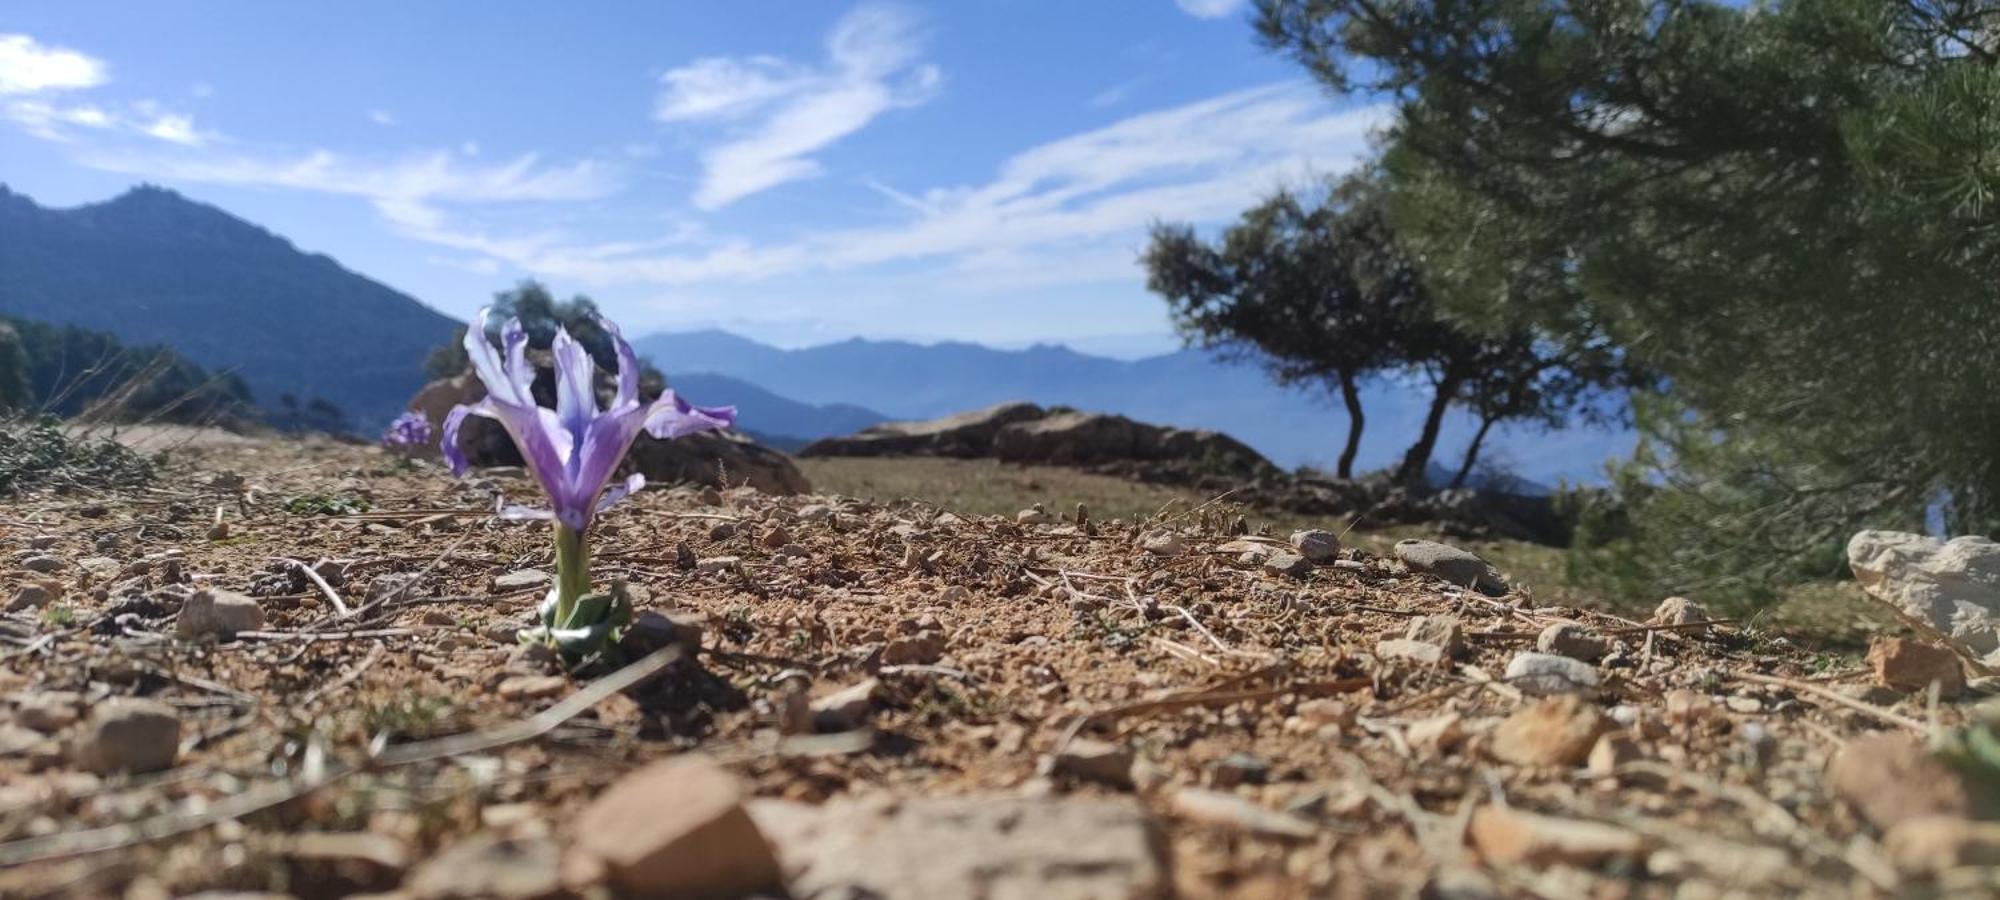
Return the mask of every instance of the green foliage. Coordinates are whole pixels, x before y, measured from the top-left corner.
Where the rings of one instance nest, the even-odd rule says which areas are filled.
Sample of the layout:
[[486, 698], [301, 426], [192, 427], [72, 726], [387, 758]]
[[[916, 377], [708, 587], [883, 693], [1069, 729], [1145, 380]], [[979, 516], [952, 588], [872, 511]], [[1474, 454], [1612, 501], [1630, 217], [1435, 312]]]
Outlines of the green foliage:
[[[530, 350], [549, 350], [558, 328], [565, 330], [588, 350], [598, 367], [607, 372], [617, 372], [617, 354], [609, 332], [600, 324], [599, 313], [594, 301], [582, 295], [559, 301], [542, 283], [526, 279], [512, 289], [495, 294], [487, 324], [487, 339], [498, 346], [506, 322], [513, 318], [521, 319]], [[462, 326], [454, 334], [451, 343], [432, 348], [425, 362], [425, 373], [433, 379], [448, 378], [469, 370], [471, 362], [463, 347], [465, 330]], [[656, 396], [666, 383], [659, 371], [648, 364], [641, 370], [641, 395]]]
[[1647, 450], [1618, 477], [1625, 534], [1587, 564], [1649, 581], [1656, 590], [1702, 590], [1754, 602], [1792, 581], [1837, 573], [1841, 544], [1858, 527], [1921, 527], [1925, 507], [1936, 503], [1952, 532], [1992, 530], [2000, 516], [2000, 399], [1980, 376], [2000, 366], [2000, 210], [1992, 203], [2000, 178], [1991, 148], [2000, 128], [2000, 35], [1988, 0], [1809, 0], [1771, 4], [1611, 0], [1259, 0], [1259, 31], [1333, 88], [1392, 96], [1399, 110], [1383, 158], [1395, 186], [1390, 215], [1442, 301], [1458, 315], [1503, 326], [1526, 322], [1559, 339], [1600, 335], [1661, 378], [1658, 397], [1637, 411]]
[[294, 497], [287, 501], [283, 509], [290, 513], [303, 516], [323, 515], [328, 516], [345, 516], [368, 512], [372, 505], [364, 498], [326, 492], [315, 492]]
[[150, 482], [155, 476], [159, 459], [143, 456], [114, 441], [70, 434], [52, 417], [0, 421], [0, 496], [43, 487], [68, 488], [83, 487], [100, 489], [137, 486]]
[[1486, 431], [1495, 423], [1515, 421], [1554, 425], [1566, 422], [1602, 389], [1631, 381], [1616, 350], [1598, 338], [1551, 341], [1528, 327], [1499, 327], [1488, 333], [1463, 326], [1444, 315], [1429, 289], [1426, 263], [1408, 251], [1389, 215], [1390, 189], [1379, 170], [1368, 170], [1314, 190], [1282, 190], [1247, 212], [1214, 243], [1202, 240], [1189, 225], [1156, 225], [1145, 258], [1149, 288], [1166, 299], [1177, 327], [1187, 341], [1260, 361], [1283, 383], [1322, 383], [1340, 392], [1351, 422], [1336, 474], [1350, 478], [1365, 419], [1358, 387], [1362, 377], [1391, 370], [1425, 377], [1433, 387], [1433, 398], [1424, 423], [1396, 472], [1400, 481], [1424, 478], [1447, 408], [1462, 404], [1483, 422], [1452, 483], [1455, 488], [1472, 472]]
[[[18, 319], [0, 319], [15, 339], [23, 390], [18, 406], [36, 408], [41, 412], [67, 418], [82, 415], [112, 421], [142, 421], [240, 426], [260, 418], [244, 382], [232, 374], [213, 374], [164, 346], [127, 346], [111, 335], [70, 326], [57, 326]], [[0, 335], [0, 406], [8, 395], [9, 339]]]

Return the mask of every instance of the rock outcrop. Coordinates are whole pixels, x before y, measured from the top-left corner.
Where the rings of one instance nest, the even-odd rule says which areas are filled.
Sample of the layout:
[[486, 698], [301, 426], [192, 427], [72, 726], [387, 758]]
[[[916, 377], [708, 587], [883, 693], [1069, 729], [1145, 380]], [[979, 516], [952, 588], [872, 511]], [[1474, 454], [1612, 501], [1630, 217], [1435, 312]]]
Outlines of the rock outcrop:
[[[626, 459], [620, 473], [639, 472], [651, 483], [685, 482], [718, 487], [748, 485], [768, 494], [809, 494], [811, 485], [789, 457], [733, 431], [706, 433], [665, 441], [641, 434]], [[524, 459], [499, 423], [482, 417], [468, 418], [460, 433], [460, 446], [473, 466], [520, 466]], [[485, 387], [469, 373], [430, 383], [413, 398], [409, 408], [427, 414], [434, 426], [441, 426], [447, 413], [458, 404], [476, 402], [485, 396]], [[546, 388], [553, 394], [552, 376], [546, 368], [538, 373], [535, 389], [539, 398]], [[434, 430], [434, 441], [441, 437], [441, 427]]]
[[1870, 530], [1856, 533], [1848, 544], [1849, 563], [1859, 583], [1869, 594], [1889, 605], [1906, 620], [1944, 636], [1989, 665], [2000, 665], [2000, 544], [1985, 537], [1965, 536], [1946, 541], [1914, 533]]
[[933, 456], [998, 459], [1009, 462], [1102, 469], [1151, 481], [1183, 482], [1202, 476], [1248, 478], [1277, 474], [1280, 470], [1253, 449], [1223, 433], [1158, 426], [1115, 415], [1044, 408], [1031, 403], [1013, 402], [927, 421], [883, 423], [851, 436], [818, 440], [801, 450], [801, 456]]

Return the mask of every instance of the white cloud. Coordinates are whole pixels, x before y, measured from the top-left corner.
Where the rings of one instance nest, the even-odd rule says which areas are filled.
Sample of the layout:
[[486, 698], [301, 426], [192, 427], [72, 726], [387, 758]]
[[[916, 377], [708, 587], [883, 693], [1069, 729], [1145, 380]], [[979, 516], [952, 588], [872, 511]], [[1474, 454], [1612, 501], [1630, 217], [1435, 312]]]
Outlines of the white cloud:
[[74, 139], [74, 129], [134, 134], [185, 146], [200, 146], [214, 138], [215, 134], [198, 129], [190, 116], [165, 111], [153, 101], [140, 101], [115, 109], [89, 104], [66, 105], [33, 98], [24, 98], [11, 101], [0, 107], [0, 117], [11, 121], [31, 136], [50, 141], [67, 142]]
[[43, 45], [24, 34], [0, 34], [0, 94], [23, 94], [94, 87], [108, 81], [108, 68], [102, 61], [73, 50]]
[[390, 110], [377, 108], [369, 110], [366, 114], [369, 120], [375, 124], [387, 127], [397, 125], [397, 118]]
[[186, 115], [168, 114], [161, 114], [156, 116], [148, 123], [140, 127], [140, 132], [157, 139], [186, 146], [200, 146], [208, 140], [209, 136], [195, 129], [192, 118]]
[[531, 273], [601, 284], [687, 285], [723, 281], [744, 282], [816, 271], [842, 271], [887, 264], [928, 261], [985, 277], [1002, 275], [1019, 283], [1089, 283], [1133, 277], [1132, 261], [1149, 223], [1161, 219], [1213, 222], [1229, 218], [1280, 184], [1345, 170], [1366, 152], [1370, 134], [1388, 121], [1387, 106], [1332, 110], [1311, 85], [1285, 84], [1247, 90], [1133, 117], [1023, 151], [1004, 162], [995, 177], [984, 184], [909, 193], [875, 182], [862, 182], [910, 214], [894, 225], [837, 229], [789, 243], [759, 244], [740, 239], [711, 239], [701, 253], [635, 252], [635, 248], [576, 244], [551, 235], [506, 239], [434, 229], [430, 237], [464, 250], [489, 254]]
[[692, 198], [698, 207], [711, 210], [787, 182], [818, 176], [823, 168], [811, 155], [858, 131], [889, 110], [922, 104], [935, 96], [943, 78], [937, 66], [921, 61], [922, 37], [916, 20], [896, 8], [864, 5], [842, 18], [827, 37], [827, 61], [815, 68], [768, 56], [701, 59], [666, 73], [662, 78], [665, 88], [656, 105], [654, 117], [665, 124], [708, 123], [730, 127], [728, 136], [702, 153], [703, 174]]
[[1175, 0], [1176, 4], [1185, 12], [1196, 17], [1206, 19], [1222, 18], [1235, 12], [1242, 4], [1242, 0]]

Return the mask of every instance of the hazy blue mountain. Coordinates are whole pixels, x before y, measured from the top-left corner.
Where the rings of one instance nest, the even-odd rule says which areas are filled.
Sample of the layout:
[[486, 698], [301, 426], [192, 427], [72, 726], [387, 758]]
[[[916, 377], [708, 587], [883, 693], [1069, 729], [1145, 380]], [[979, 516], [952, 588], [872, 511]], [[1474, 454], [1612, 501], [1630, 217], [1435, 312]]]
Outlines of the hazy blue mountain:
[[691, 401], [703, 405], [734, 405], [738, 407], [739, 428], [780, 449], [793, 450], [815, 439], [850, 434], [889, 419], [885, 415], [863, 407], [844, 403], [813, 405], [791, 400], [744, 380], [714, 373], [702, 372], [668, 376], [671, 386]]
[[[1337, 455], [1347, 425], [1337, 402], [1324, 394], [1274, 386], [1257, 366], [1226, 361], [1207, 351], [1187, 350], [1130, 361], [1093, 356], [1050, 344], [1009, 351], [961, 342], [931, 344], [857, 339], [793, 350], [772, 347], [727, 332], [707, 331], [652, 335], [634, 342], [638, 351], [667, 373], [721, 373], [808, 404], [852, 403], [897, 418], [928, 418], [1013, 399], [1119, 413], [1148, 422], [1221, 430], [1243, 440], [1284, 466], [1330, 465]], [[1630, 451], [1631, 435], [1586, 427], [1550, 432], [1496, 429], [1483, 458], [1528, 480], [1545, 483], [1597, 481], [1606, 459]], [[1392, 464], [1419, 428], [1428, 395], [1428, 387], [1383, 380], [1365, 389], [1368, 421], [1359, 465], [1371, 469]], [[1455, 414], [1446, 429], [1437, 463], [1453, 467], [1475, 423]]]
[[161, 188], [142, 186], [106, 202], [64, 209], [45, 208], [0, 186], [0, 313], [107, 332], [131, 344], [167, 345], [208, 369], [241, 375], [261, 407], [277, 409], [281, 394], [293, 394], [301, 404], [318, 396], [339, 405], [360, 428], [375, 428], [397, 413], [423, 382], [422, 363], [429, 349], [450, 339], [455, 322], [406, 295], [346, 269], [324, 255], [304, 253], [283, 238], [222, 211]]

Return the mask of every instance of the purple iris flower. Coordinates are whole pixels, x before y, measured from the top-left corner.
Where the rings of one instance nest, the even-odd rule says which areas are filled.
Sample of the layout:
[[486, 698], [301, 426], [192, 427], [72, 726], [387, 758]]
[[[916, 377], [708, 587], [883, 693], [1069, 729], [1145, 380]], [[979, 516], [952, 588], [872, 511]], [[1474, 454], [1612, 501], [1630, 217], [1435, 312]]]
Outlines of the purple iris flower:
[[530, 391], [535, 371], [526, 358], [528, 337], [518, 317], [503, 326], [504, 359], [484, 337], [488, 311], [482, 309], [466, 333], [464, 346], [488, 395], [477, 403], [457, 405], [443, 423], [442, 450], [455, 475], [463, 475], [468, 465], [457, 439], [465, 418], [474, 415], [495, 419], [506, 429], [550, 500], [551, 510], [506, 507], [503, 517], [520, 519], [554, 519], [560, 526], [580, 534], [586, 531], [597, 513], [645, 485], [643, 476], [634, 474], [618, 484], [611, 484], [615, 472], [641, 430], [663, 440], [731, 426], [735, 418], [735, 407], [695, 407], [669, 389], [650, 405], [639, 402], [639, 365], [631, 347], [609, 320], [597, 319], [615, 343], [618, 360], [616, 392], [607, 408], [599, 410], [593, 383], [596, 366], [585, 347], [559, 328], [552, 344], [557, 386], [557, 404], [554, 410], [538, 406]]
[[432, 425], [425, 413], [418, 410], [412, 410], [399, 416], [390, 423], [382, 438], [382, 445], [392, 450], [407, 451], [430, 445], [432, 438]]
[[522, 632], [523, 641], [543, 641], [576, 657], [595, 652], [631, 619], [631, 607], [620, 584], [608, 594], [591, 594], [587, 532], [597, 513], [645, 485], [639, 473], [613, 484], [613, 475], [641, 431], [665, 440], [730, 426], [735, 420], [735, 407], [695, 407], [668, 390], [652, 403], [641, 403], [638, 394], [639, 366], [633, 351], [610, 321], [597, 319], [615, 345], [618, 361], [616, 391], [608, 408], [599, 409], [594, 385], [595, 363], [586, 349], [560, 328], [552, 341], [558, 399], [554, 410], [538, 406], [531, 392], [535, 371], [526, 358], [528, 335], [517, 317], [503, 327], [504, 358], [485, 338], [488, 310], [482, 310], [466, 333], [465, 348], [488, 395], [477, 403], [456, 405], [443, 423], [441, 448], [455, 475], [464, 474], [468, 464], [457, 440], [466, 417], [479, 414], [497, 421], [505, 428], [550, 500], [550, 510], [503, 506], [499, 515], [510, 519], [554, 519], [557, 580], [538, 609], [541, 626]]

